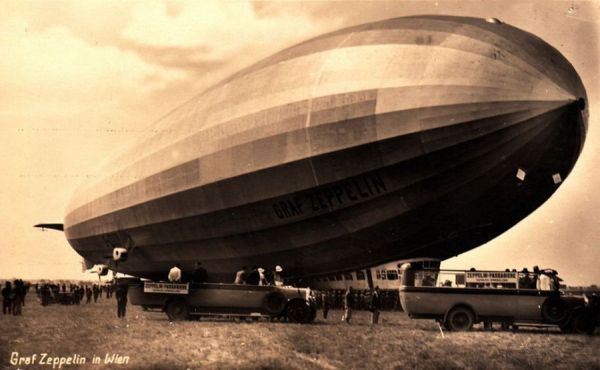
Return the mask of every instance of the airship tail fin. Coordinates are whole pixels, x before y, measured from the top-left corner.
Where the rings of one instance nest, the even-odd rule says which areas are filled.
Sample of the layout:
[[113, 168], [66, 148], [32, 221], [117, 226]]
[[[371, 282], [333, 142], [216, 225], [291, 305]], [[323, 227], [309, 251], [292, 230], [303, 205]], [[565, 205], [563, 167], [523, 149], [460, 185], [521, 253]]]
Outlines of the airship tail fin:
[[51, 229], [60, 231], [64, 231], [64, 225], [61, 223], [43, 223], [39, 224], [34, 225], [34, 227], [39, 228], [41, 228], [44, 232], [45, 230], [46, 229]]

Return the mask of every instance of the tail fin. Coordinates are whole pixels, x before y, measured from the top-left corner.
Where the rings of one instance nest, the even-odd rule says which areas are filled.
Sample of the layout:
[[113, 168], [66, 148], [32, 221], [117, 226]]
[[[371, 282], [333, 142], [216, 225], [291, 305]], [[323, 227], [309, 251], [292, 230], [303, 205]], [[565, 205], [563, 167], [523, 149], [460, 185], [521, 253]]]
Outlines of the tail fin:
[[60, 231], [64, 231], [64, 224], [60, 223], [43, 223], [41, 224], [37, 224], [33, 227], [40, 228], [44, 231], [46, 230], [44, 229], [51, 229]]

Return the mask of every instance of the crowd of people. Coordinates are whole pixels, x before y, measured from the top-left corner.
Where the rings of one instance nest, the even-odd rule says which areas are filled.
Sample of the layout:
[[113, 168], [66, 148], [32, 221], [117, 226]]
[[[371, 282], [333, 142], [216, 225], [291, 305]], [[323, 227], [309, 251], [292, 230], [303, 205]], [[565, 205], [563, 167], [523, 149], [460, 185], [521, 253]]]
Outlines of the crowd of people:
[[[534, 289], [546, 291], [551, 291], [558, 290], [560, 286], [560, 280], [555, 270], [547, 269], [542, 270], [538, 266], [534, 266], [531, 273], [527, 267], [525, 267], [520, 271], [513, 269], [506, 268], [503, 272], [510, 272], [517, 276], [519, 289]], [[466, 286], [471, 287], [486, 288], [490, 287], [495, 288], [517, 288], [517, 283], [512, 283], [503, 282], [489, 284], [467, 283]], [[476, 268], [471, 268], [468, 272], [477, 272]], [[427, 286], [424, 280], [423, 286]], [[433, 284], [435, 286], [435, 278]]]
[[[235, 273], [234, 284], [242, 284], [262, 286], [266, 286], [270, 285], [277, 286], [284, 286], [284, 281], [282, 276], [283, 268], [278, 265], [272, 270], [266, 270], [263, 268], [258, 266], [254, 266], [249, 270], [245, 265]], [[196, 262], [195, 267], [191, 274], [184, 273], [180, 264], [177, 264], [169, 270], [167, 277], [169, 282], [178, 283], [184, 283], [188, 282], [195, 283], [204, 283], [208, 281], [208, 274], [200, 262]]]
[[11, 283], [10, 281], [6, 281], [4, 286], [1, 291], [3, 303], [3, 314], [6, 315], [16, 315], [14, 316], [22, 315], [22, 308], [25, 304], [25, 299], [30, 287], [27, 283], [20, 279], [16, 279]]
[[111, 298], [114, 293], [114, 286], [111, 284], [106, 285], [92, 284], [65, 284], [45, 283], [43, 284], [34, 284], [35, 290], [43, 306], [55, 303], [68, 305], [72, 304], [77, 305], [81, 304], [81, 303], [85, 297], [85, 304], [96, 303], [103, 294], [107, 298]]
[[108, 284], [90, 284], [56, 283], [52, 282], [38, 283], [31, 284], [19, 279], [12, 281], [6, 281], [2, 287], [2, 303], [4, 315], [22, 315], [22, 309], [25, 305], [25, 297], [32, 287], [42, 306], [54, 304], [73, 305], [79, 305], [85, 300], [85, 304], [97, 303], [102, 297], [109, 299], [115, 296], [117, 301], [117, 317], [124, 317], [127, 303], [127, 298], [128, 284], [119, 284], [115, 281]]
[[398, 291], [392, 290], [380, 290], [377, 286], [372, 290], [362, 290], [354, 289], [350, 287], [345, 290], [334, 290], [314, 291], [317, 309], [322, 309], [323, 319], [328, 319], [328, 314], [330, 309], [341, 309], [345, 312], [340, 320], [350, 323], [353, 310], [366, 310], [371, 311], [373, 324], [378, 324], [380, 310], [399, 310], [400, 308]]

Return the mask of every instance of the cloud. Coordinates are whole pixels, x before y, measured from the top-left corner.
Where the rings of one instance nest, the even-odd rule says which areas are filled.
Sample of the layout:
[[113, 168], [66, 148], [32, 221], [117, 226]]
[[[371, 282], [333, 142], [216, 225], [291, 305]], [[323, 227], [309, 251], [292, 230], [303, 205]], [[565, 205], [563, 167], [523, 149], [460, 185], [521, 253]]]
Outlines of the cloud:
[[107, 105], [113, 107], [133, 95], [142, 95], [143, 91], [163, 88], [167, 84], [181, 77], [180, 73], [147, 63], [131, 52], [125, 52], [113, 46], [93, 46], [76, 37], [66, 27], [53, 27], [38, 32], [30, 30], [25, 19], [15, 18], [0, 24], [0, 45], [3, 51], [3, 56], [0, 60], [0, 79], [3, 83], [3, 94], [0, 99], [0, 105], [5, 110], [17, 110], [21, 113], [28, 111], [46, 112], [55, 114], [93, 105], [96, 111], [100, 107]]
[[261, 16], [251, 2], [206, 0], [199, 2], [187, 2], [183, 3], [155, 1], [136, 4], [131, 11], [131, 20], [122, 31], [121, 36], [127, 41], [120, 43], [122, 47], [139, 53], [146, 61], [173, 68], [184, 69], [194, 75], [206, 70], [210, 71], [233, 64], [241, 67], [260, 58], [315, 34], [323, 30], [323, 24], [314, 21], [309, 14], [289, 12], [278, 12], [269, 17]]

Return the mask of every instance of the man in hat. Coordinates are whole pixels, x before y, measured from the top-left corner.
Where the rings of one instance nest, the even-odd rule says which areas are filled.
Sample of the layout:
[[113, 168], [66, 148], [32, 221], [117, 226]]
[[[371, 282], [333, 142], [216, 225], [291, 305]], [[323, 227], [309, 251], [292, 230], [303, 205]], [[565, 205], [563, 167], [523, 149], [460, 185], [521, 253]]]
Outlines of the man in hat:
[[281, 274], [283, 271], [282, 267], [279, 265], [278, 264], [275, 268], [275, 271], [273, 275], [273, 282], [275, 286], [283, 286], [284, 284], [284, 282]]
[[180, 264], [176, 264], [173, 268], [171, 268], [168, 274], [168, 278], [169, 282], [176, 283], [180, 282], [182, 273]]

